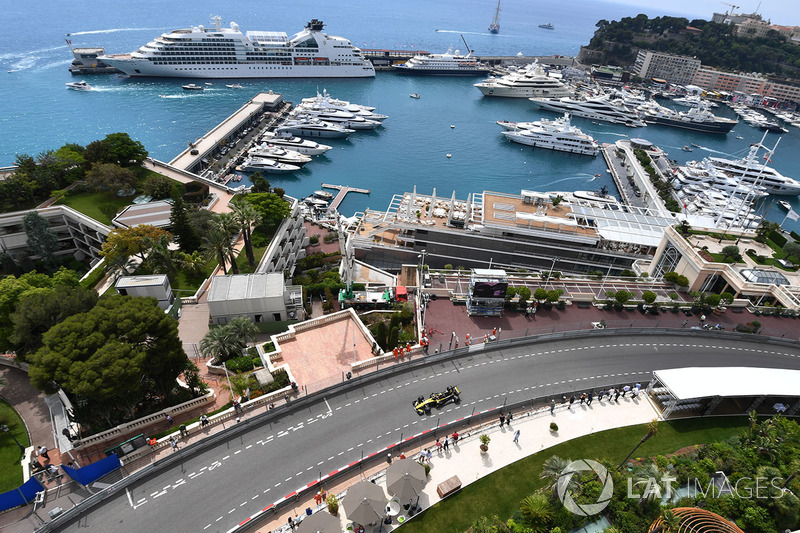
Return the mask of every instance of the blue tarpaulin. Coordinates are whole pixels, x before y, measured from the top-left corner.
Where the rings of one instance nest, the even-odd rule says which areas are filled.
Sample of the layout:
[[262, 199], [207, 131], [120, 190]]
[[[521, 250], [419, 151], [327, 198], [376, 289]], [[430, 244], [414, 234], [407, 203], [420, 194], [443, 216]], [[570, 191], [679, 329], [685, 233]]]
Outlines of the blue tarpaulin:
[[36, 493], [45, 490], [41, 484], [37, 479], [32, 477], [25, 483], [21, 486], [13, 490], [0, 494], [0, 512], [23, 505], [35, 499]]
[[80, 484], [85, 486], [90, 484], [98, 479], [115, 470], [121, 468], [120, 460], [117, 456], [113, 454], [105, 458], [78, 469], [61, 464], [61, 468], [74, 480]]

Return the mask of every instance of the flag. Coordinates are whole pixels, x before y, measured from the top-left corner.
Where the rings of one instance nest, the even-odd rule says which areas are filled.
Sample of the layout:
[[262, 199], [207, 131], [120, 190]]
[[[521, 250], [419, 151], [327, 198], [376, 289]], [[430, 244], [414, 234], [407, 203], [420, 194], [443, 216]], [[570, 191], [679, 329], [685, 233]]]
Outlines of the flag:
[[787, 218], [792, 219], [790, 220], [796, 221], [800, 218], [800, 214], [791, 209], [790, 209], [787, 215], [786, 214]]

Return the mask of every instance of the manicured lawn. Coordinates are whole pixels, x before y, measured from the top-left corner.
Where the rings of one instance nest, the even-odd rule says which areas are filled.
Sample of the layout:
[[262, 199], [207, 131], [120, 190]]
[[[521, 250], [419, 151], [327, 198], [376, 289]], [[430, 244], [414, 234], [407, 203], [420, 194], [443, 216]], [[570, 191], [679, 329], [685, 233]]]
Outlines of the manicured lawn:
[[23, 483], [23, 477], [21, 464], [22, 452], [14, 441], [11, 434], [24, 446], [29, 446], [28, 436], [21, 418], [11, 406], [6, 401], [0, 400], [0, 423], [7, 425], [10, 429], [10, 435], [4, 432], [0, 432], [0, 493], [12, 490]]
[[100, 192], [89, 192], [70, 195], [63, 198], [57, 203], [66, 205], [106, 225], [111, 225], [112, 211], [116, 214], [124, 207], [131, 204], [134, 197], [119, 197], [114, 193], [110, 191], [104, 191]]
[[247, 255], [244, 249], [242, 249], [237, 257], [237, 264], [241, 274], [249, 273], [253, 273], [255, 269], [258, 265], [265, 252], [266, 252], [267, 246], [263, 247], [254, 247], [253, 250], [255, 258], [255, 266], [251, 268], [247, 260]]
[[[454, 496], [432, 507], [404, 526], [404, 533], [420, 532], [461, 533], [467, 530], [474, 520], [482, 516], [491, 517], [495, 515], [505, 522], [518, 508], [521, 500], [546, 484], [539, 476], [544, 461], [555, 454], [566, 459], [606, 459], [620, 463], [646, 432], [644, 425], [637, 425], [593, 434], [566, 442], [525, 458], [467, 486]], [[747, 425], [746, 418], [691, 419], [659, 423], [659, 432], [638, 449], [635, 457], [647, 457], [668, 454], [690, 445], [726, 440], [739, 434]], [[469, 449], [462, 449], [461, 453], [475, 453], [475, 461], [480, 461], [477, 449], [478, 444], [470, 442]]]

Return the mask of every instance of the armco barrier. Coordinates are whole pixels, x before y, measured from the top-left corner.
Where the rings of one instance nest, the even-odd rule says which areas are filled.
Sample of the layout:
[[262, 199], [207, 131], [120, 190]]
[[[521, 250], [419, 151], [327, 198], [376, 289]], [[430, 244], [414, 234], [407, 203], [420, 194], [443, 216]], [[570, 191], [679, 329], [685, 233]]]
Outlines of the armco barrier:
[[[104, 490], [89, 497], [36, 530], [43, 533], [52, 531], [89, 511], [106, 498], [112, 496], [129, 485], [156, 474], [162, 469], [177, 464], [218, 444], [226, 441], [258, 425], [270, 422], [279, 415], [291, 414], [309, 407], [321, 397], [340, 393], [384, 379], [388, 376], [427, 366], [461, 358], [474, 352], [476, 345], [448, 352], [444, 352], [419, 359], [406, 361], [336, 384], [293, 401], [281, 407], [250, 418], [188, 446], [135, 472]], [[564, 332], [492, 341], [484, 350], [493, 351], [504, 347], [579, 338], [606, 338], [616, 336], [631, 337], [641, 335], [665, 334], [684, 337], [720, 338], [751, 341], [757, 339], [763, 343], [795, 348], [800, 347], [800, 342], [787, 339], [732, 332], [682, 329], [624, 328]], [[347, 474], [352, 468], [365, 464], [357, 461], [329, 473], [323, 480], [328, 481]], [[269, 510], [276, 509], [301, 493], [294, 489], [278, 502], [266, 507], [254, 516], [258, 517]], [[495, 412], [495, 407], [441, 426], [450, 427], [454, 424], [464, 424], [470, 420]], [[430, 436], [439, 428], [404, 438], [403, 443]], [[250, 525], [257, 519], [250, 517], [228, 532], [241, 531], [243, 526]], [[363, 461], [379, 461], [383, 459], [379, 450], [365, 457]], [[298, 488], [301, 492], [312, 490], [318, 483], [314, 482]], [[527, 400], [519, 404], [507, 404], [506, 409], [529, 404], [531, 400]]]

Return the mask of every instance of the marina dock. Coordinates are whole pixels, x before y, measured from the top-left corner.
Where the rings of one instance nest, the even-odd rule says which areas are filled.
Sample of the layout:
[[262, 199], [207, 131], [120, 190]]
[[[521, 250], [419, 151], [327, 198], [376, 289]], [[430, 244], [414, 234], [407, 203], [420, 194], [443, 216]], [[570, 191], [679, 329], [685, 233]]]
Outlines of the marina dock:
[[338, 210], [339, 205], [341, 204], [345, 197], [349, 192], [353, 192], [365, 194], [370, 194], [370, 190], [346, 186], [328, 184], [322, 183], [320, 187], [324, 188], [338, 190], [339, 192], [328, 207], [329, 210]]

